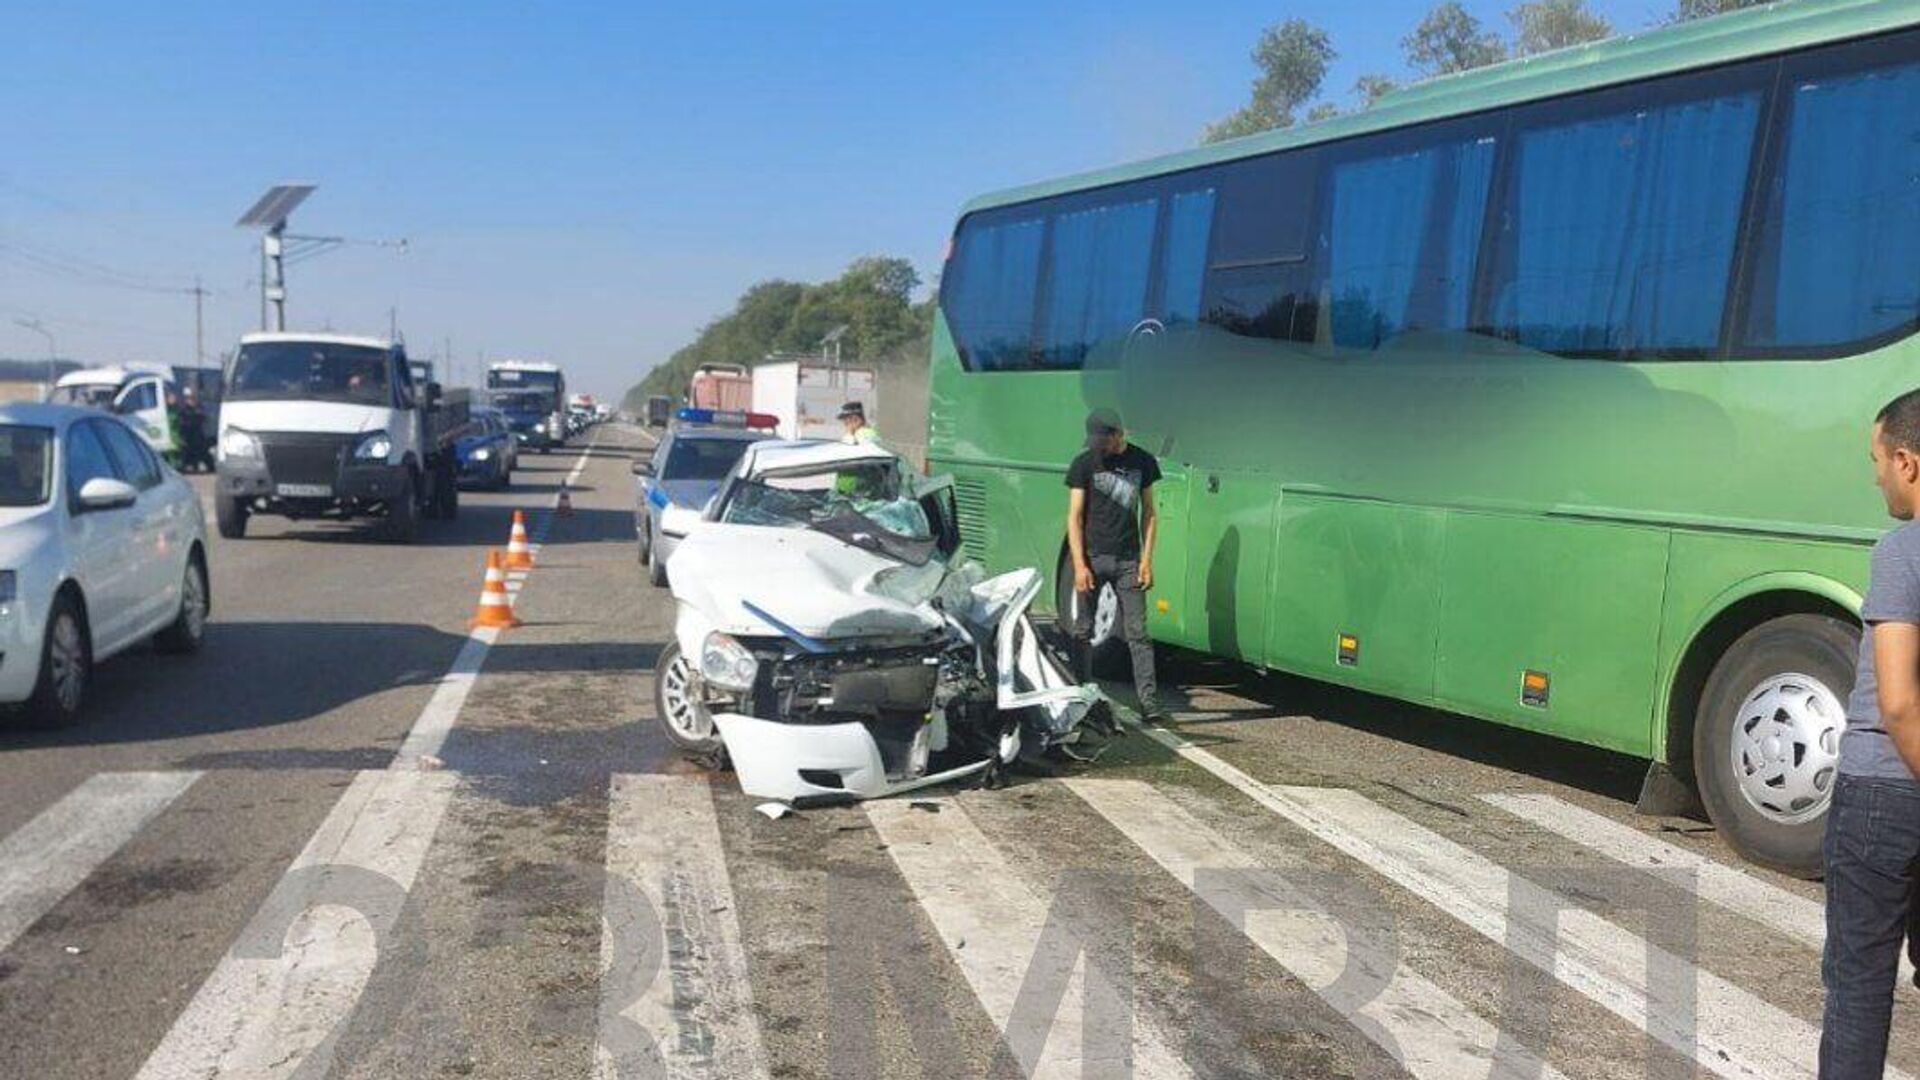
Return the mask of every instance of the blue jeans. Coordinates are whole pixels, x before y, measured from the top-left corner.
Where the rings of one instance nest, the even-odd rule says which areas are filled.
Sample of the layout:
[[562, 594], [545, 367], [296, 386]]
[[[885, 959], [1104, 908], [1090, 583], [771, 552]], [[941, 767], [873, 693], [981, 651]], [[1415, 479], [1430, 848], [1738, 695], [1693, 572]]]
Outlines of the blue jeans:
[[1903, 940], [1911, 946], [1916, 928], [1916, 883], [1920, 881], [1920, 785], [1905, 781], [1841, 775], [1837, 778], [1824, 839], [1827, 933], [1821, 973], [1827, 994], [1818, 1073], [1823, 1080], [1882, 1077], [1887, 1050], [1894, 990]]

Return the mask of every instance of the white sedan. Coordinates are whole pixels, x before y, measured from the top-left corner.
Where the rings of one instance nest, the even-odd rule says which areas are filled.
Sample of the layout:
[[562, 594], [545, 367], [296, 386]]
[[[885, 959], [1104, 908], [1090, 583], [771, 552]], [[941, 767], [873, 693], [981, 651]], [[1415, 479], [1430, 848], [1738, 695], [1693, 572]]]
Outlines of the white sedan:
[[52, 404], [0, 404], [0, 704], [23, 705], [34, 722], [65, 725], [78, 717], [94, 664], [149, 638], [167, 652], [192, 652], [200, 647], [210, 607], [204, 516], [193, 489], [121, 421], [92, 410]]

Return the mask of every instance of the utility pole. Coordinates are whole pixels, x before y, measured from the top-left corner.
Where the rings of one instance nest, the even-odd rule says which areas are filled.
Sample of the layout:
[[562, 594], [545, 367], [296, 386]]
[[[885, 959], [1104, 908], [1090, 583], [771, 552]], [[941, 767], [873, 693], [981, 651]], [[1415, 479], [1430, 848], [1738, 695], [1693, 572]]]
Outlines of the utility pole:
[[390, 305], [389, 310], [389, 342], [397, 341], [398, 337], [397, 328], [397, 308]]
[[203, 303], [208, 292], [202, 285], [201, 278], [196, 274], [194, 287], [189, 291], [194, 296], [195, 308], [195, 333], [196, 343], [194, 367], [205, 366]]
[[48, 348], [46, 391], [49, 396], [57, 380], [55, 372], [56, 365], [57, 347], [54, 336], [36, 316], [35, 318], [14, 318], [15, 324], [41, 335], [46, 339]]

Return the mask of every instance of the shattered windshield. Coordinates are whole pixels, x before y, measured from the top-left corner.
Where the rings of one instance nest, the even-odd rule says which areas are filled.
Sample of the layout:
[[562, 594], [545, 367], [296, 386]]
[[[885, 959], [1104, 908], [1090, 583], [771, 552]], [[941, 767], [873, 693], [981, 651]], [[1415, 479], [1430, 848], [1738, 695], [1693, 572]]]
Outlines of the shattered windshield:
[[758, 478], [737, 483], [720, 518], [723, 523], [775, 527], [815, 529], [862, 548], [876, 551], [915, 565], [925, 564], [936, 546], [924, 509], [906, 490], [896, 461], [865, 461], [844, 464], [829, 470]]

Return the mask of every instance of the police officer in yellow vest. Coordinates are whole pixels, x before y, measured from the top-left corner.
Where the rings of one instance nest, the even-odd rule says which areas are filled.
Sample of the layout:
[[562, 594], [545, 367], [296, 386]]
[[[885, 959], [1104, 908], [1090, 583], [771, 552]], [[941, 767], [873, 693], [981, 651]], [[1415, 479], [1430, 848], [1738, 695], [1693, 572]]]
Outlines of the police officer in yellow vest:
[[844, 404], [837, 415], [845, 430], [842, 442], [851, 445], [879, 443], [878, 431], [866, 421], [863, 404], [858, 401], [851, 401]]

